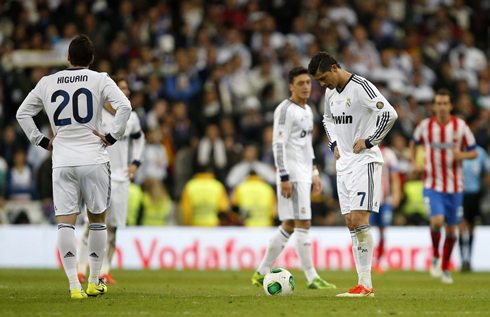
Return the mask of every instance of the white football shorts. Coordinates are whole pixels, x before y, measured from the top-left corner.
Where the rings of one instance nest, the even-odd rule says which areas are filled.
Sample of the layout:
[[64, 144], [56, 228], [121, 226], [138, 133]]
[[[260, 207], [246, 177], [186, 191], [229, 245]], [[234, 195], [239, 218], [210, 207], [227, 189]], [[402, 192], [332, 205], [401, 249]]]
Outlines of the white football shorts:
[[305, 182], [292, 182], [292, 195], [290, 198], [286, 198], [281, 195], [280, 181], [279, 180], [277, 188], [278, 206], [277, 204], [279, 219], [280, 221], [291, 220], [311, 220], [311, 188], [312, 184]]
[[355, 169], [349, 173], [337, 176], [337, 183], [339, 199], [342, 215], [348, 214], [352, 211], [358, 210], [375, 212], [379, 212], [379, 208], [381, 203], [381, 186], [382, 164], [377, 162], [372, 162], [363, 165]]
[[111, 183], [111, 204], [107, 210], [106, 219], [106, 224], [110, 226], [117, 227], [126, 227], [128, 206], [129, 193], [130, 183], [129, 181], [114, 181], [114, 179]]
[[81, 210], [80, 206], [83, 198], [89, 211], [94, 214], [99, 214], [105, 211], [110, 205], [111, 190], [110, 167], [109, 162], [103, 164], [71, 167], [61, 167], [53, 169], [53, 197], [55, 213], [56, 216], [62, 216], [74, 214], [80, 214]]

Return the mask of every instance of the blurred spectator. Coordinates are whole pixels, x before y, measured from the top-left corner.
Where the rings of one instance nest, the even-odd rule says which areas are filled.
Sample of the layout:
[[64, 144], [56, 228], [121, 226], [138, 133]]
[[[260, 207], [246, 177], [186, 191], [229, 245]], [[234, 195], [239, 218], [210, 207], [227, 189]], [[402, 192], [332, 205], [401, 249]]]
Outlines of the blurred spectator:
[[130, 202], [128, 208], [128, 216], [127, 221], [129, 225], [156, 226], [162, 226], [166, 225], [170, 210], [171, 201], [162, 183], [158, 180], [149, 176], [143, 182], [140, 189], [137, 185], [131, 184], [130, 195]]
[[244, 111], [240, 119], [240, 126], [244, 139], [249, 142], [259, 142], [261, 138], [262, 131], [262, 127], [264, 122], [260, 109], [261, 108], [260, 101], [255, 97], [252, 96], [247, 98], [244, 102]]
[[261, 177], [255, 174], [253, 168], [246, 177], [233, 191], [231, 195], [231, 201], [234, 211], [238, 213], [238, 218], [237, 223], [250, 227], [263, 227], [272, 226], [277, 215], [276, 205], [277, 205], [275, 192], [270, 185], [263, 181]]
[[6, 179], [5, 196], [7, 200], [28, 202], [34, 199], [36, 194], [36, 179], [34, 173], [29, 165], [27, 165], [25, 149], [20, 148], [14, 149], [13, 162], [13, 166], [7, 171]]
[[145, 133], [146, 139], [146, 143], [143, 156], [142, 164], [138, 170], [135, 179], [135, 183], [142, 184], [146, 178], [151, 177], [156, 179], [163, 183], [167, 176], [167, 171], [168, 163], [167, 154], [165, 149], [159, 141], [158, 137], [157, 130], [147, 130]]
[[367, 39], [367, 33], [365, 29], [362, 25], [356, 25], [352, 31], [353, 39], [348, 46], [348, 54], [345, 58], [345, 62], [348, 69], [362, 76], [369, 77], [370, 72], [379, 66], [380, 60], [379, 55], [373, 43]]
[[191, 226], [201, 226], [210, 227], [217, 226], [221, 224], [227, 224], [227, 214], [229, 211], [229, 202], [226, 190], [222, 183], [216, 180], [211, 168], [204, 167], [200, 169], [205, 172], [195, 174], [193, 178], [185, 185], [180, 202], [180, 207], [183, 224]]
[[189, 107], [191, 100], [200, 92], [202, 83], [194, 66], [189, 64], [189, 59], [187, 49], [178, 49], [175, 55], [175, 61], [177, 65], [177, 69], [174, 74], [166, 77], [163, 87], [164, 92], [166, 97], [173, 101], [180, 101], [186, 103]]
[[220, 132], [218, 126], [214, 125], [210, 125], [206, 127], [205, 136], [200, 140], [197, 151], [196, 156], [197, 162], [197, 166], [201, 168], [208, 166], [212, 167], [216, 174], [216, 178], [219, 180], [224, 181], [226, 173], [227, 165], [228, 165], [225, 144], [223, 140], [220, 136]]
[[271, 165], [263, 163], [258, 160], [258, 148], [254, 145], [249, 145], [244, 148], [243, 155], [243, 160], [239, 163], [231, 168], [226, 179], [226, 184], [229, 188], [233, 188], [244, 181], [249, 176], [252, 171], [256, 175], [263, 181], [271, 185], [275, 185], [276, 181], [276, 175], [274, 170]]

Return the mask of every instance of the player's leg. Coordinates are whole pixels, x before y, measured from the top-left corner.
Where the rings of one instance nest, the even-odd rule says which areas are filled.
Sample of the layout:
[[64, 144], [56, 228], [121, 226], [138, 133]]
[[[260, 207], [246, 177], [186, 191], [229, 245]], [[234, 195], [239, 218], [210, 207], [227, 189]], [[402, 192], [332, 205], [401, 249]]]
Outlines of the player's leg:
[[252, 278], [252, 284], [259, 286], [262, 286], [264, 276], [271, 270], [272, 266], [284, 248], [294, 230], [294, 220], [284, 220], [275, 232], [271, 238], [268, 247], [264, 256], [257, 270], [254, 274]]
[[92, 296], [107, 293], [107, 286], [99, 280], [99, 275], [106, 252], [107, 239], [106, 214], [106, 209], [109, 207], [111, 194], [110, 177], [110, 170], [109, 163], [89, 166], [81, 166], [77, 168], [77, 172], [81, 181], [81, 188], [82, 194], [87, 205], [87, 213], [89, 220], [89, 231], [88, 246], [90, 273], [88, 282], [87, 295]]
[[106, 219], [108, 236], [107, 252], [101, 271], [101, 276], [107, 284], [117, 284], [110, 273], [111, 264], [112, 262], [116, 247], [116, 234], [118, 228], [125, 227], [127, 218], [129, 192], [130, 182], [126, 181], [122, 182], [118, 181], [111, 181], [111, 204], [107, 211]]
[[454, 282], [453, 281], [449, 272], [449, 263], [454, 245], [457, 239], [456, 235], [456, 231], [457, 225], [461, 223], [463, 216], [463, 209], [462, 205], [463, 201], [463, 193], [456, 193], [454, 194], [446, 194], [445, 196], [444, 202], [446, 214], [445, 220], [446, 224], [445, 229], [446, 237], [443, 250], [442, 265], [442, 269], [443, 273], [441, 281], [444, 283], [450, 284]]
[[298, 182], [293, 184], [293, 190], [292, 197], [294, 221], [295, 244], [295, 248], [307, 281], [307, 285], [309, 289], [336, 289], [335, 285], [331, 284], [320, 278], [313, 264], [311, 249], [311, 242], [309, 234], [309, 230], [311, 226], [311, 202], [310, 198], [311, 188], [311, 183]]
[[471, 206], [470, 206], [468, 215], [467, 220], [467, 257], [468, 271], [471, 271], [471, 259], [472, 255], [473, 239], [474, 235], [473, 235], [475, 224], [475, 218], [480, 215], [480, 205], [481, 193], [476, 193], [470, 201]]
[[282, 222], [271, 238], [266, 252], [260, 264], [252, 278], [252, 284], [259, 286], [261, 286], [265, 275], [271, 270], [273, 264], [284, 248], [294, 230], [294, 219], [292, 203], [292, 199], [283, 197], [281, 194], [280, 186], [277, 186], [276, 195], [277, 193], [277, 204], [279, 220]]
[[369, 222], [370, 212], [378, 212], [381, 195], [380, 189], [381, 179], [381, 164], [377, 163], [369, 163], [362, 166], [351, 173], [351, 178], [349, 182], [350, 215], [345, 218], [350, 231], [354, 231], [357, 239], [357, 248], [352, 251], [357, 253], [357, 257], [356, 268], [358, 272], [359, 282], [357, 286], [349, 290], [350, 291], [336, 296], [355, 297], [374, 297], [374, 292], [371, 277], [371, 271], [372, 259], [374, 248], [374, 243]]
[[71, 298], [76, 299], [88, 298], [83, 290], [77, 276], [77, 255], [75, 235], [74, 232], [80, 198], [80, 194], [78, 182], [70, 166], [65, 168], [57, 168], [53, 170], [53, 199], [58, 225], [58, 237], [57, 244], [64, 270], [69, 281]]
[[464, 271], [469, 271], [469, 261], [468, 257], [469, 249], [468, 245], [469, 235], [469, 229], [470, 215], [472, 211], [473, 204], [471, 202], [473, 198], [471, 194], [464, 194], [463, 199], [463, 218], [462, 222], [458, 226], [459, 237], [458, 241], [460, 252], [461, 257], [462, 265], [461, 271], [466, 272]]
[[431, 265], [429, 270], [432, 277], [439, 278], [442, 276], [441, 262], [439, 248], [441, 236], [441, 229], [444, 225], [445, 212], [444, 205], [444, 199], [443, 194], [431, 189], [424, 189], [423, 192], [424, 197], [424, 201], [427, 210], [430, 217], [431, 237], [433, 249], [433, 257]]
[[84, 233], [79, 243], [78, 250], [78, 277], [80, 281], [80, 283], [84, 283], [86, 278], [86, 274], [88, 262], [88, 243], [89, 227], [89, 223], [88, 218], [84, 226]]

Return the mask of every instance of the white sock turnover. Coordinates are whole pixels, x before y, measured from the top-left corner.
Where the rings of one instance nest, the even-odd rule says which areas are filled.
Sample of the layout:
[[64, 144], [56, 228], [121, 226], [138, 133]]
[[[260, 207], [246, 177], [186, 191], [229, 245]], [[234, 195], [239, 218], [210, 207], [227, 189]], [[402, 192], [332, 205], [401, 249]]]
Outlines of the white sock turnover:
[[362, 285], [368, 289], [372, 289], [371, 272], [372, 260], [374, 245], [374, 241], [372, 236], [371, 229], [369, 225], [363, 225], [355, 228], [355, 230], [358, 242], [357, 255], [358, 253], [359, 266], [358, 268], [360, 283], [358, 283]]
[[68, 278], [70, 283], [70, 291], [76, 288], [82, 289], [77, 275], [76, 244], [74, 232], [75, 227], [70, 224], [59, 223], [58, 226], [58, 247], [63, 267]]
[[90, 273], [88, 282], [98, 285], [99, 275], [103, 261], [106, 252], [107, 238], [107, 231], [105, 223], [92, 223], [89, 225], [90, 231], [88, 241], [88, 249], [89, 257]]

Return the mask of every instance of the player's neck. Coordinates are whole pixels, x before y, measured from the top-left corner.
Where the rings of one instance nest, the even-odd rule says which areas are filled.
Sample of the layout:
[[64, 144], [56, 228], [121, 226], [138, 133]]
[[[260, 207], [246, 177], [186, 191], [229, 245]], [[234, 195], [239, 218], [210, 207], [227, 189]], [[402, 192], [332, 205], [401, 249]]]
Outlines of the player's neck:
[[67, 68], [83, 68], [87, 69], [90, 67], [88, 66], [72, 65], [73, 64], [69, 63], [69, 67]]
[[290, 98], [290, 100], [302, 107], [305, 107], [307, 100], [308, 99], [304, 99], [297, 97], [299, 96], [292, 95]]
[[451, 117], [449, 116], [445, 117], [439, 116], [436, 115], [436, 119], [440, 125], [444, 125], [448, 123], [449, 122]]
[[351, 73], [339, 68], [338, 71], [339, 83], [338, 81], [337, 89], [339, 89], [341, 91], [349, 81], [352, 75]]

